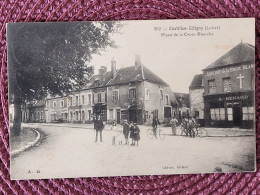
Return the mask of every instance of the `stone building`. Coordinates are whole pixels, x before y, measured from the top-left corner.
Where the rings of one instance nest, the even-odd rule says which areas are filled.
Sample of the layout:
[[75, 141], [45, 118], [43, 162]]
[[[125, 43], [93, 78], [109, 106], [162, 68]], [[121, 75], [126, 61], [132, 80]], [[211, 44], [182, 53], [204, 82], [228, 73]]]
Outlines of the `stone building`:
[[[254, 126], [255, 112], [255, 107], [254, 109], [255, 101], [254, 95], [255, 87], [254, 83], [255, 75], [255, 47], [249, 44], [241, 42], [203, 70], [202, 83], [204, 87], [204, 93], [203, 97], [204, 107], [204, 117], [206, 126], [229, 127], [252, 128]], [[192, 102], [196, 101], [194, 95], [194, 91], [192, 88], [190, 98]], [[191, 105], [194, 109], [197, 106]], [[202, 94], [202, 87], [200, 92]], [[199, 103], [201, 106], [201, 100]]]
[[171, 118], [173, 113], [176, 113], [176, 108], [173, 106], [176, 101], [175, 97], [169, 85], [151, 71], [140, 62], [140, 58], [137, 58], [134, 66], [116, 69], [116, 63], [113, 59], [111, 62], [111, 71], [107, 71], [107, 66], [101, 66], [98, 73], [90, 78], [88, 83], [80, 90], [74, 91], [69, 97], [49, 97], [46, 101], [46, 121], [51, 122], [59, 120], [69, 122], [87, 123], [92, 122], [96, 115], [101, 115], [104, 121], [110, 122], [115, 121], [118, 123], [125, 119], [141, 124], [149, 124], [154, 116], [157, 116], [161, 122], [167, 121]]
[[203, 100], [204, 91], [203, 74], [197, 74], [199, 75], [195, 75], [189, 87], [189, 93], [190, 107], [191, 115], [195, 117], [199, 121], [200, 125], [204, 125], [205, 121], [204, 120], [204, 98]]
[[[39, 100], [41, 101], [35, 101], [28, 103], [24, 105], [22, 105], [21, 114], [21, 121], [24, 122], [46, 122], [45, 104], [45, 101], [43, 100]], [[14, 119], [10, 119], [11, 122]], [[11, 109], [13, 106], [12, 104]]]
[[[115, 74], [112, 74], [112, 80], [107, 83], [108, 94], [107, 98], [108, 112], [108, 122], [117, 121], [117, 123], [125, 119], [135, 122], [139, 124], [150, 124], [154, 116], [157, 116], [160, 121], [163, 122], [169, 120], [172, 116], [173, 110], [172, 103], [176, 101], [176, 100], [169, 85], [156, 75], [154, 73], [141, 63], [140, 59], [137, 57], [136, 61], [134, 66], [125, 67], [117, 70]], [[112, 60], [112, 67], [116, 63]]]

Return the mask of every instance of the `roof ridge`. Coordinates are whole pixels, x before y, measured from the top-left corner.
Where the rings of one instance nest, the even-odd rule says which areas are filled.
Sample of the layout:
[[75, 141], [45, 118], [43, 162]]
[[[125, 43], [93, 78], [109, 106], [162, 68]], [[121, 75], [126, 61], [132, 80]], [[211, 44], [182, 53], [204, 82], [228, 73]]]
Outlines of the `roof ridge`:
[[[147, 69], [152, 75], [153, 73], [153, 77], [154, 76], [161, 80], [164, 84], [168, 85], [168, 83], [167, 83], [162, 79], [158, 76], [146, 66], [144, 64], [143, 67]], [[145, 80], [148, 78], [144, 79]]]
[[[250, 52], [252, 51], [248, 50], [251, 49], [254, 50], [254, 46], [247, 44], [249, 43], [240, 42], [232, 48], [227, 51], [222, 55], [215, 60], [205, 68], [203, 70], [213, 69], [214, 68], [218, 68], [233, 64], [236, 64], [250, 60], [251, 54], [250, 56]], [[245, 55], [244, 58], [241, 58], [241, 55]], [[243, 46], [246, 46], [248, 49], [247, 49]], [[243, 52], [241, 54], [241, 51], [245, 51]]]

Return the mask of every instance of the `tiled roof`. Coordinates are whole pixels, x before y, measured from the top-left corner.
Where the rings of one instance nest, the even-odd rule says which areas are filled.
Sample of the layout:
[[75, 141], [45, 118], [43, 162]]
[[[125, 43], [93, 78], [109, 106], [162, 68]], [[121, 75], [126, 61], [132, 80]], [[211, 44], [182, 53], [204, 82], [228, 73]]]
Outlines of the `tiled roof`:
[[198, 89], [203, 88], [202, 84], [203, 74], [197, 74], [199, 75], [195, 75], [189, 87], [190, 90], [194, 89]]
[[156, 83], [168, 86], [163, 80], [153, 73], [153, 72], [143, 65], [139, 65], [135, 66], [132, 66], [119, 69], [116, 74], [115, 78], [114, 78], [107, 84], [109, 85], [113, 85], [124, 84], [132, 82], [138, 82], [146, 80], [153, 83]]
[[109, 72], [105, 72], [104, 75], [93, 75], [90, 80], [84, 88], [94, 88], [96, 87], [94, 82], [97, 80], [99, 81], [99, 83], [98, 87], [106, 86], [106, 84], [110, 81], [112, 76], [110, 75], [112, 74], [110, 70]]
[[144, 79], [149, 81], [153, 83], [156, 83], [168, 86], [169, 85], [165, 82], [159, 77], [150, 70], [145, 66], [143, 66], [144, 78]]
[[249, 44], [241, 42], [242, 43], [240, 43], [230, 50], [225, 54], [211, 64], [203, 70], [205, 70], [215, 68], [217, 68], [228, 65], [244, 63], [249, 62], [254, 62], [255, 58], [255, 47]]

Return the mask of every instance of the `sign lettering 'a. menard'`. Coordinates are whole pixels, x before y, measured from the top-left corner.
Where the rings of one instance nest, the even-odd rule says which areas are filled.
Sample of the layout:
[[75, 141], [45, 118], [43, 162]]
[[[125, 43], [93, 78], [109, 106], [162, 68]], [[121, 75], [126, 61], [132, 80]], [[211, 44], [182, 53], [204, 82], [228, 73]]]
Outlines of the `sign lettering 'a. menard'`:
[[219, 99], [217, 100], [221, 101], [226, 100], [226, 101], [241, 100], [245, 100], [249, 98], [249, 96], [247, 95], [239, 95], [237, 96], [230, 96], [223, 98], [225, 97], [219, 97]]
[[252, 69], [254, 68], [254, 64], [249, 64], [251, 65], [244, 65], [237, 67], [224, 68], [219, 70], [210, 71], [206, 72], [206, 75], [209, 76], [222, 74], [232, 72], [243, 70]]

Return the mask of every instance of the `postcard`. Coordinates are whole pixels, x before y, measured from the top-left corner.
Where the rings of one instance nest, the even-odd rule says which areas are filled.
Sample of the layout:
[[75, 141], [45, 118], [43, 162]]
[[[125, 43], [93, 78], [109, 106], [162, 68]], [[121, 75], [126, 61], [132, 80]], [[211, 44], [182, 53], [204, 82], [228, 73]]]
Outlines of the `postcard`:
[[252, 172], [256, 170], [255, 101], [255, 18], [236, 18], [232, 19], [154, 20], [120, 21], [66, 22], [22, 23], [7, 23], [7, 34], [10, 140], [10, 166], [11, 180], [61, 178], [180, 174]]

